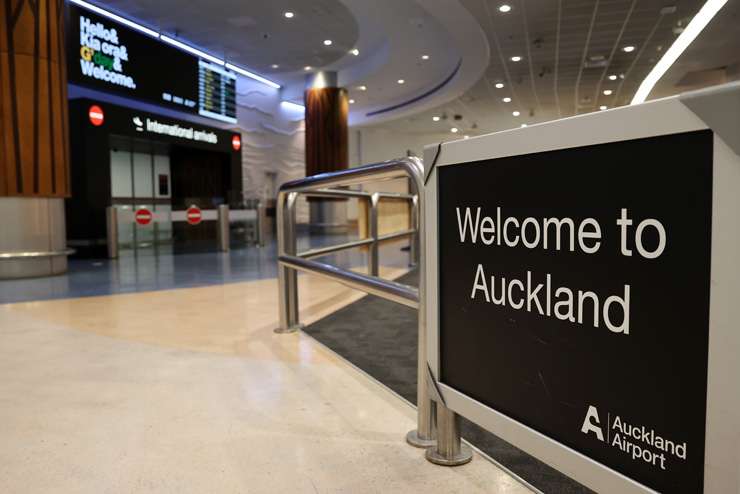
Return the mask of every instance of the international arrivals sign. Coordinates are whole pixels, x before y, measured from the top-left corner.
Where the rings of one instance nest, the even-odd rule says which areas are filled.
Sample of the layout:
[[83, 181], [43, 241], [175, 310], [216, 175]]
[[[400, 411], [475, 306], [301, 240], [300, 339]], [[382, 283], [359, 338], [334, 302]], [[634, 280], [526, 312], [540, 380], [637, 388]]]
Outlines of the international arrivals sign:
[[[621, 140], [604, 135], [605, 142], [558, 148], [554, 144], [570, 137], [553, 129], [550, 140], [547, 127], [568, 126], [556, 121], [543, 129], [523, 129], [529, 140], [503, 133], [443, 145], [427, 183], [427, 243], [431, 268], [427, 318], [431, 327], [430, 366], [448, 406], [571, 475], [597, 491], [626, 492], [702, 492], [705, 485], [706, 420], [710, 333], [710, 280], [712, 248], [714, 133], [705, 127]], [[537, 150], [537, 137], [555, 148]], [[596, 123], [585, 123], [578, 136], [586, 135]], [[486, 150], [504, 155], [486, 158]]]
[[137, 132], [143, 132], [170, 136], [176, 138], [214, 144], [218, 144], [218, 135], [213, 131], [202, 129], [197, 129], [191, 125], [183, 126], [178, 123], [164, 123], [154, 118], [137, 116], [131, 118]]
[[122, 136], [143, 137], [159, 142], [163, 142], [220, 151], [237, 156], [241, 151], [241, 137], [240, 133], [203, 125], [198, 123], [173, 118], [168, 116], [144, 112], [96, 100], [82, 99], [76, 99], [71, 106], [75, 109], [81, 109], [84, 113], [85, 124], [83, 128], [90, 132], [97, 132], [96, 137], [89, 137], [93, 139], [108, 139], [101, 134], [110, 134]]

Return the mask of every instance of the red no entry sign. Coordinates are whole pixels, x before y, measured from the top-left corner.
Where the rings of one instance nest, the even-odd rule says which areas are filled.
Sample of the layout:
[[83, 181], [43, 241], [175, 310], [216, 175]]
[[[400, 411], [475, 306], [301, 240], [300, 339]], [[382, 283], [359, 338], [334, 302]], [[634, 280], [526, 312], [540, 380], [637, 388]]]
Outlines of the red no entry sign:
[[89, 108], [88, 115], [89, 119], [91, 123], [95, 126], [99, 126], [103, 124], [104, 120], [104, 113], [101, 107], [97, 105], [93, 105]]
[[146, 225], [151, 222], [153, 217], [152, 212], [145, 208], [141, 208], [136, 211], [135, 216], [135, 221], [140, 225]]
[[186, 218], [188, 223], [192, 225], [198, 225], [202, 220], [202, 215], [201, 211], [198, 207], [193, 205], [188, 208], [186, 212]]
[[235, 151], [239, 151], [241, 148], [241, 139], [240, 135], [236, 134], [232, 136], [232, 147]]

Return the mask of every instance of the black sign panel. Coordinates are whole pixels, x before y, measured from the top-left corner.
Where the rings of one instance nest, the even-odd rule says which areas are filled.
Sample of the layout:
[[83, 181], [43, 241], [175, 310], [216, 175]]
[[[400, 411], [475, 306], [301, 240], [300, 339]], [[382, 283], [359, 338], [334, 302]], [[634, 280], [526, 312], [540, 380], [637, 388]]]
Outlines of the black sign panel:
[[701, 492], [703, 483], [708, 349], [713, 136], [709, 130], [439, 167], [438, 176], [440, 347], [440, 381], [500, 412], [649, 487], [664, 492]]
[[184, 111], [232, 123], [236, 122], [235, 84], [237, 75], [216, 65], [162, 42], [156, 38], [132, 29], [112, 20], [68, 3], [68, 76], [70, 82], [105, 91], [145, 100]]

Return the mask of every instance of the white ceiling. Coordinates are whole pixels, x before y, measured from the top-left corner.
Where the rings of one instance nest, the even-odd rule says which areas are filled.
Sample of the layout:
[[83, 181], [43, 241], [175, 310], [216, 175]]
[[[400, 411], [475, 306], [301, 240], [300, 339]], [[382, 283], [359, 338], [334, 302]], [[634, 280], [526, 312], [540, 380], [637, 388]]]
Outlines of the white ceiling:
[[[677, 36], [673, 29], [680, 24], [685, 25], [703, 4], [704, 0], [645, 1], [637, 0], [513, 0], [506, 1], [461, 0], [483, 27], [491, 47], [491, 59], [485, 74], [471, 89], [457, 98], [435, 108], [388, 124], [394, 130], [434, 136], [434, 140], [458, 138], [464, 134], [473, 135], [599, 110], [600, 105], [611, 107], [629, 104], [640, 83]], [[740, 58], [740, 0], [731, 0], [659, 83], [651, 97], [664, 96], [703, 85], [740, 77], [736, 68]], [[688, 72], [727, 67], [720, 75], [701, 77], [698, 85], [675, 86]], [[504, 14], [496, 8], [503, 3], [511, 5], [513, 10]], [[628, 54], [621, 49], [628, 44], [636, 47]], [[511, 56], [522, 56], [521, 62], [511, 62]], [[457, 136], [449, 132], [453, 126], [460, 129]], [[667, 6], [674, 6], [676, 12], [662, 11]], [[431, 120], [434, 115], [444, 117], [438, 123]], [[613, 73], [618, 76], [616, 82], [608, 79]], [[495, 83], [503, 83], [505, 87], [497, 90]], [[521, 112], [517, 118], [511, 114], [514, 110]], [[606, 90], [613, 91], [608, 97], [602, 93]], [[502, 102], [505, 97], [511, 98], [511, 103]]]
[[[596, 110], [602, 105], [610, 107], [628, 104], [642, 80], [677, 36], [676, 29], [689, 21], [705, 0], [226, 0], [101, 0], [102, 5], [206, 49], [271, 78], [284, 85], [283, 99], [301, 101], [306, 66], [338, 71], [340, 83], [348, 88], [352, 100], [350, 123], [383, 126], [397, 131], [449, 138], [453, 125], [463, 134], [474, 135]], [[692, 88], [740, 77], [740, 0], [731, 0], [655, 88], [652, 96], [661, 96]], [[400, 108], [373, 116], [373, 112], [401, 104]], [[497, 9], [505, 2], [513, 8], [506, 14]], [[460, 66], [448, 83], [420, 99], [447, 79]], [[282, 16], [285, 10], [296, 13], [291, 20]], [[630, 54], [621, 49], [626, 45], [636, 46]], [[358, 57], [348, 53], [353, 47], [361, 50]], [[334, 41], [329, 47], [323, 45], [324, 38]], [[523, 57], [519, 62], [510, 61], [512, 56]], [[607, 77], [612, 74], [619, 76], [614, 82]], [[433, 115], [443, 117], [434, 123]]]
[[[286, 0], [200, 0], [194, 1], [172, 0], [100, 0], [95, 3], [168, 34], [177, 36], [189, 43], [271, 78], [276, 75], [299, 70], [308, 65], [319, 67], [328, 65], [345, 56], [350, 49], [354, 48], [358, 38], [358, 25], [354, 16], [340, 0], [312, 0], [308, 1]], [[283, 14], [287, 11], [293, 12], [294, 17], [288, 20]], [[333, 43], [330, 47], [323, 44], [324, 39], [332, 39]], [[272, 68], [273, 63], [279, 65], [278, 69]]]

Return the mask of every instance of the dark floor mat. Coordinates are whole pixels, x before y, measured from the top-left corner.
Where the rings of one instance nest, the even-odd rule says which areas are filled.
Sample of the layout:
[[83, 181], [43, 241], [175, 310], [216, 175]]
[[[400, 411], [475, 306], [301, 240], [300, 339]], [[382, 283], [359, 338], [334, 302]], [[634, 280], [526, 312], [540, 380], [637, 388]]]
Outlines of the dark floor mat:
[[[306, 327], [304, 331], [411, 402], [416, 402], [417, 314], [415, 310], [372, 296], [368, 296]], [[540, 490], [547, 493], [587, 493], [591, 491], [580, 484], [494, 435], [462, 418], [462, 436], [490, 456]], [[397, 281], [412, 285], [417, 283], [416, 273], [411, 272]]]

